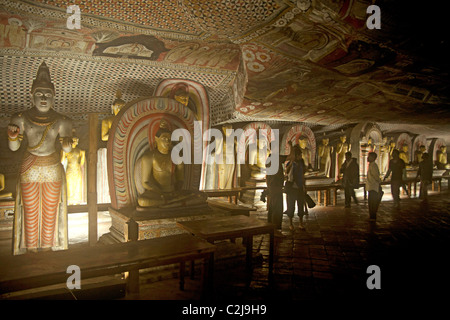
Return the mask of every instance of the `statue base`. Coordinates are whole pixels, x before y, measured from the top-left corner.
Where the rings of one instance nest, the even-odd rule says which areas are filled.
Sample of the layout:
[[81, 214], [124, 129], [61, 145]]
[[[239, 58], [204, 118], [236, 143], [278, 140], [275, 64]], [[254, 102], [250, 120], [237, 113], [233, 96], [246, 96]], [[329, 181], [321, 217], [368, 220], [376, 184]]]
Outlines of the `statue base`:
[[204, 219], [216, 216], [222, 216], [231, 214], [225, 210], [215, 209], [211, 209], [207, 204], [199, 206], [161, 209], [159, 208], [125, 208], [119, 209], [109, 208], [109, 212], [111, 217], [111, 222], [110, 233], [102, 236], [101, 242], [105, 243], [109, 243], [125, 242], [132, 238], [128, 230], [129, 223], [134, 222], [137, 226], [137, 240], [149, 239], [184, 233], [185, 231], [177, 226], [177, 222]]
[[[244, 203], [253, 205], [258, 206], [264, 206], [264, 204], [260, 199], [261, 195], [263, 191], [267, 186], [266, 180], [264, 179], [259, 179], [251, 178], [245, 182], [245, 187], [248, 187], [249, 189], [242, 192], [240, 200]], [[262, 188], [260, 189], [257, 188]]]
[[12, 235], [15, 205], [15, 199], [7, 197], [7, 198], [0, 199], [0, 240], [11, 239]]

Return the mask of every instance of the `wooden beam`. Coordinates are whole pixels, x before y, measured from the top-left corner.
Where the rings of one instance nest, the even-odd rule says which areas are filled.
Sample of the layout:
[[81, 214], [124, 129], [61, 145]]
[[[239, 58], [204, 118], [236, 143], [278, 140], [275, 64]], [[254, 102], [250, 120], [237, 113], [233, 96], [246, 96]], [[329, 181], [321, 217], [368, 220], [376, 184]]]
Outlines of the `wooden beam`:
[[97, 242], [98, 233], [97, 200], [97, 146], [99, 137], [98, 128], [98, 114], [94, 113], [90, 113], [88, 116], [89, 128], [89, 147], [87, 161], [87, 196], [88, 218], [88, 223], [89, 227], [88, 232], [88, 240], [90, 245], [95, 245]]

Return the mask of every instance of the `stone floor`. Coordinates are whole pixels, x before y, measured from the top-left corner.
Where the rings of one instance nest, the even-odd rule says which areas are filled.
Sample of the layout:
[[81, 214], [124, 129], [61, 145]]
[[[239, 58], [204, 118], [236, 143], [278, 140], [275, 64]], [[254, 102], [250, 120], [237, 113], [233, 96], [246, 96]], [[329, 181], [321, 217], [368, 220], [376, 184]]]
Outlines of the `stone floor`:
[[[448, 187], [444, 187], [441, 193], [431, 192], [428, 203], [424, 203], [417, 198], [409, 198], [403, 195], [400, 208], [395, 208], [387, 188], [375, 222], [369, 221], [367, 201], [361, 199], [359, 204], [345, 209], [341, 198], [336, 206], [315, 206], [305, 218], [305, 230], [298, 229], [298, 220], [294, 220], [296, 229], [289, 231], [287, 216], [283, 218], [282, 238], [275, 238], [274, 285], [269, 287], [268, 276], [268, 255], [269, 235], [255, 236], [253, 249], [255, 258], [251, 283], [245, 281], [243, 259], [231, 267], [217, 263], [215, 267], [214, 292], [208, 298], [213, 301], [245, 300], [283, 303], [294, 301], [312, 303], [327, 301], [341, 301], [352, 304], [356, 301], [409, 301], [428, 301], [431, 297], [435, 303], [448, 300], [449, 273], [450, 207]], [[147, 275], [141, 275], [142, 281], [140, 295], [127, 295], [121, 300], [200, 300], [200, 276], [192, 280], [187, 277], [184, 291], [179, 291], [175, 268], [172, 275], [160, 281], [149, 281]], [[366, 271], [371, 264], [379, 267], [381, 289], [368, 289], [366, 280], [373, 275]], [[267, 212], [262, 210], [251, 214], [259, 219], [266, 220]], [[295, 304], [289, 303], [291, 308], [296, 308]]]
[[[352, 204], [352, 208], [346, 208], [342, 205], [324, 207], [319, 205], [310, 210], [305, 219], [305, 230], [289, 230], [287, 216], [283, 218], [282, 238], [275, 238], [274, 286], [269, 288], [268, 277], [268, 235], [255, 236], [253, 253], [262, 253], [262, 259], [255, 263], [250, 286], [245, 283], [243, 264], [232, 268], [222, 268], [216, 265], [214, 293], [210, 298], [216, 301], [224, 301], [237, 299], [263, 301], [328, 301], [344, 300], [348, 302], [363, 301], [368, 298], [377, 301], [409, 301], [448, 298], [449, 273], [450, 207], [449, 195], [445, 191], [440, 194], [433, 193], [426, 204], [415, 198], [402, 197], [400, 208], [394, 208], [388, 192], [380, 206], [375, 222], [368, 221], [367, 201], [361, 200], [359, 205]], [[124, 299], [200, 299], [199, 280], [187, 280], [185, 292], [177, 290], [177, 279], [173, 279], [142, 285], [140, 296], [128, 296]], [[367, 268], [373, 264], [379, 267], [381, 289], [368, 289], [367, 282], [373, 271], [368, 273]], [[260, 219], [266, 219], [266, 211], [259, 211], [253, 215]]]

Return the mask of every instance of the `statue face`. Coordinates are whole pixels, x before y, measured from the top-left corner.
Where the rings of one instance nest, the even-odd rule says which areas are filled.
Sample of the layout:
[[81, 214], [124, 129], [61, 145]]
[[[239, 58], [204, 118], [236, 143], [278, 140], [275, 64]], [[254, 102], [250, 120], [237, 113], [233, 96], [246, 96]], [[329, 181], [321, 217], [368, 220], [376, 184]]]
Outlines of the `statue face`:
[[171, 134], [166, 132], [164, 133], [162, 133], [159, 137], [155, 137], [157, 146], [157, 148], [161, 153], [166, 154], [170, 151], [171, 141]]
[[32, 101], [34, 105], [39, 111], [44, 113], [49, 111], [54, 105], [54, 91], [48, 88], [36, 88], [32, 95]]
[[303, 149], [305, 149], [307, 145], [307, 140], [305, 139], [299, 139], [298, 142], [299, 142], [299, 146]]
[[188, 105], [189, 100], [189, 96], [187, 95], [175, 95], [175, 100], [176, 100], [182, 104], [186, 106]]
[[342, 143], [345, 143], [346, 141], [346, 136], [341, 136], [340, 139]]
[[262, 138], [264, 139], [258, 139], [258, 148], [260, 149], [264, 149], [267, 145], [266, 139]]
[[405, 152], [409, 151], [408, 150], [408, 146], [407, 145], [403, 145], [405, 146], [402, 146], [402, 150]]

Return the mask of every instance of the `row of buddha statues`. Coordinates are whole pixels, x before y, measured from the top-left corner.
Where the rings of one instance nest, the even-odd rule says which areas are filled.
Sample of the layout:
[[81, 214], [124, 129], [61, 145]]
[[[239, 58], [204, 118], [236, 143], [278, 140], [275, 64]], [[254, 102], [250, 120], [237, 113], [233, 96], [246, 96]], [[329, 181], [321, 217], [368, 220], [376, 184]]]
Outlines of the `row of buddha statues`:
[[[55, 88], [45, 61], [40, 66], [31, 87], [31, 99], [33, 107], [13, 115], [7, 129], [8, 147], [13, 151], [17, 151], [26, 140], [26, 149], [20, 164], [15, 203], [13, 247], [14, 254], [47, 250], [68, 249], [67, 205], [81, 203], [83, 168], [85, 161], [85, 151], [79, 148], [71, 120], [53, 109], [55, 101]], [[173, 209], [181, 207], [201, 205], [206, 202], [205, 194], [197, 190], [183, 189], [185, 167], [183, 163], [175, 165], [172, 161], [170, 153], [172, 145], [171, 136], [167, 123], [163, 118], [154, 137], [155, 147], [144, 152], [136, 162], [136, 168], [140, 174], [135, 176], [135, 184], [140, 186], [141, 190], [137, 199], [138, 207], [145, 208]], [[337, 173], [344, 160], [344, 156], [347, 151], [352, 151], [346, 135], [341, 135], [338, 142], [333, 146], [328, 138], [323, 138], [317, 149], [317, 159], [313, 158], [307, 138], [299, 137], [294, 143], [300, 146], [308, 172], [330, 177], [333, 166], [337, 165]], [[267, 139], [261, 137], [255, 142], [257, 146], [249, 151], [248, 160], [251, 179], [265, 179], [265, 165], [270, 152]], [[225, 161], [215, 167], [220, 183], [218, 187], [222, 189], [228, 189], [236, 186], [235, 177], [240, 168]], [[108, 141], [112, 122], [125, 104], [119, 91], [112, 106], [113, 115], [102, 121], [102, 141]], [[393, 141], [387, 141], [376, 147], [369, 139], [364, 147], [365, 151], [380, 151], [383, 169], [395, 148]], [[216, 143], [216, 152], [223, 152], [226, 157], [236, 157], [236, 148], [226, 148], [226, 138]], [[447, 156], [445, 145], [440, 151], [438, 160], [440, 166], [447, 168]], [[187, 108], [186, 95], [182, 92], [173, 97]], [[421, 146], [415, 155], [415, 161], [419, 162], [425, 149]], [[4, 190], [5, 185], [4, 176], [0, 174], [0, 192]], [[225, 124], [222, 129], [226, 137], [232, 127]], [[409, 158], [406, 154], [408, 150], [402, 149], [407, 163]]]

